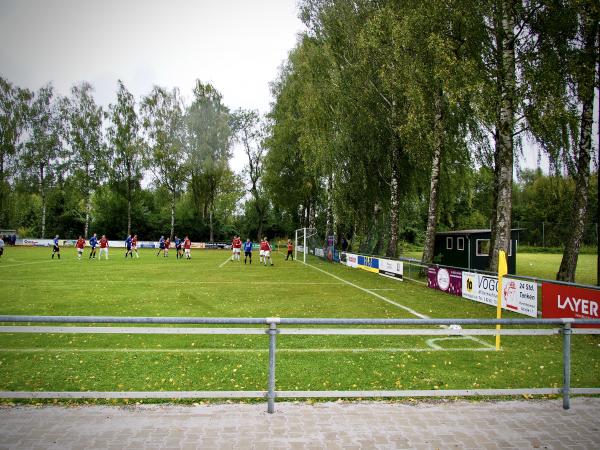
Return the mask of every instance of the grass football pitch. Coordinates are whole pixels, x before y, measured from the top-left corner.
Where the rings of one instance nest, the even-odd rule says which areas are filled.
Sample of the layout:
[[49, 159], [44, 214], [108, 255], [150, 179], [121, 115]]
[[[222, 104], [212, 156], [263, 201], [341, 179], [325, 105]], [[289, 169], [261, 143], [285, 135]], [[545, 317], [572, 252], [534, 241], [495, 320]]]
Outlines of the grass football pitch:
[[[124, 259], [124, 250], [112, 248], [109, 260], [88, 260], [87, 251], [80, 262], [73, 248], [62, 248], [62, 260], [50, 259], [50, 248], [7, 248], [0, 261], [0, 315], [56, 315], [228, 317], [263, 317], [415, 318], [414, 312], [433, 318], [494, 318], [495, 308], [431, 290], [410, 281], [399, 282], [367, 272], [310, 258], [308, 265], [285, 260], [283, 253], [274, 253], [274, 266], [260, 266], [257, 253], [251, 265], [229, 261], [229, 251], [192, 250], [192, 260], [176, 260], [174, 250], [167, 259], [150, 250], [141, 250], [139, 259]], [[266, 390], [268, 359], [268, 339], [266, 335], [165, 335], [0, 333], [0, 391], [123, 391]], [[300, 336], [280, 335], [277, 339], [277, 390], [353, 390], [560, 387], [562, 383], [562, 336], [502, 336], [502, 352], [493, 351], [493, 337], [395, 336]], [[572, 336], [572, 387], [600, 387], [600, 336]], [[505, 312], [503, 317], [524, 317]]]

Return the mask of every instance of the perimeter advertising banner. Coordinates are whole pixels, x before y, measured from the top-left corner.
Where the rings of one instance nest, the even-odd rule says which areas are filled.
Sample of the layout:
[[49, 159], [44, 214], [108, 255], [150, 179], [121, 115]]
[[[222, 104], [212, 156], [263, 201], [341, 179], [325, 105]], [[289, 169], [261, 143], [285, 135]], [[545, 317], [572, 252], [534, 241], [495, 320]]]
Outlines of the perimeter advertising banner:
[[497, 297], [498, 281], [497, 277], [469, 272], [462, 272], [462, 297], [492, 306], [497, 306]]
[[[502, 308], [511, 311], [533, 317], [537, 317], [537, 287], [536, 283], [503, 277], [502, 302]], [[469, 272], [463, 272], [462, 277], [462, 297], [495, 307], [497, 306], [498, 279], [494, 276], [487, 275]]]
[[461, 296], [462, 290], [462, 271], [453, 269], [448, 269], [436, 266], [428, 268], [428, 288], [437, 289], [453, 295]]
[[364, 270], [369, 271], [375, 273], [379, 272], [379, 258], [358, 255], [358, 267]]
[[[577, 318], [600, 319], [600, 291], [592, 289], [575, 287], [550, 283], [542, 283], [542, 318]], [[584, 327], [591, 327], [587, 325]]]
[[515, 279], [507, 277], [503, 277], [502, 286], [502, 308], [518, 313], [526, 315], [531, 317], [536, 318], [538, 309], [537, 288], [537, 283]]
[[402, 281], [403, 279], [403, 262], [385, 259], [379, 259], [379, 275], [390, 277]]
[[346, 265], [349, 267], [357, 268], [358, 266], [358, 257], [356, 254], [346, 253], [342, 253], [341, 256], [340, 261], [341, 263]]

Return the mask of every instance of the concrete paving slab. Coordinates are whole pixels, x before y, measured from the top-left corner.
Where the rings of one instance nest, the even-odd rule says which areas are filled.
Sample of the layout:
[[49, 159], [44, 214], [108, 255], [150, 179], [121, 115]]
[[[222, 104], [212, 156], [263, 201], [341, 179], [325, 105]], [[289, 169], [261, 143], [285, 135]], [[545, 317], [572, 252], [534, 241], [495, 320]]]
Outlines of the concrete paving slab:
[[169, 448], [236, 449], [360, 449], [437, 448], [470, 449], [600, 449], [600, 398], [574, 398], [568, 411], [563, 410], [561, 400], [482, 402], [451, 401], [406, 403], [374, 402], [277, 403], [275, 414], [267, 414], [265, 404], [211, 404], [198, 406], [141, 405], [133, 407], [89, 406], [62, 407], [58, 406], [20, 406], [0, 408], [0, 449], [42, 448], [47, 449], [103, 449], [108, 448], [131, 449]]

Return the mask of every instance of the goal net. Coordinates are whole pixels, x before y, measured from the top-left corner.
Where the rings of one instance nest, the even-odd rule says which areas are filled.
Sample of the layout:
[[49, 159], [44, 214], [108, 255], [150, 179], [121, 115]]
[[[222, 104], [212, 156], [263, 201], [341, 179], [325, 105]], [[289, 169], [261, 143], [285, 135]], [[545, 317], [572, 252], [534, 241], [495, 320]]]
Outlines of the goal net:
[[319, 233], [316, 228], [303, 228], [295, 230], [295, 259], [301, 258], [303, 262], [306, 262], [307, 255], [310, 255], [331, 261], [339, 261], [339, 252], [335, 247], [336, 239], [336, 235], [327, 235]]

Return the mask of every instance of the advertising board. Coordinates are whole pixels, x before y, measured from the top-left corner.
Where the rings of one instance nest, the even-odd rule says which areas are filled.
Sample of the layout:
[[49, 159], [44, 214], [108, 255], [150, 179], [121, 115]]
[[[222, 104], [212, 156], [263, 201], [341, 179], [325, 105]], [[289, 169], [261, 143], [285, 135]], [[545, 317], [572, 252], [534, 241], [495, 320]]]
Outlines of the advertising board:
[[399, 280], [403, 280], [403, 262], [385, 259], [379, 259], [379, 275], [390, 277]]
[[[502, 308], [511, 311], [533, 317], [537, 317], [537, 287], [536, 283], [503, 277], [502, 302]], [[463, 272], [462, 277], [462, 297], [468, 299], [496, 307], [498, 299], [498, 277], [470, 272]]]
[[348, 253], [342, 253], [341, 256], [341, 260], [340, 258], [341, 263], [346, 265], [349, 267], [357, 268], [358, 266], [358, 257], [356, 254]]
[[600, 290], [570, 286], [551, 283], [542, 283], [542, 318], [577, 318], [600, 319]]
[[449, 269], [436, 266], [428, 267], [428, 287], [446, 292], [453, 295], [461, 296], [462, 288], [462, 271], [453, 269]]
[[462, 272], [462, 297], [475, 301], [493, 306], [497, 306], [497, 297], [498, 281], [497, 277], [493, 276], [469, 272]]
[[379, 273], [379, 260], [378, 258], [360, 255], [358, 255], [357, 262], [357, 266], [362, 269], [368, 271], [375, 273]]

